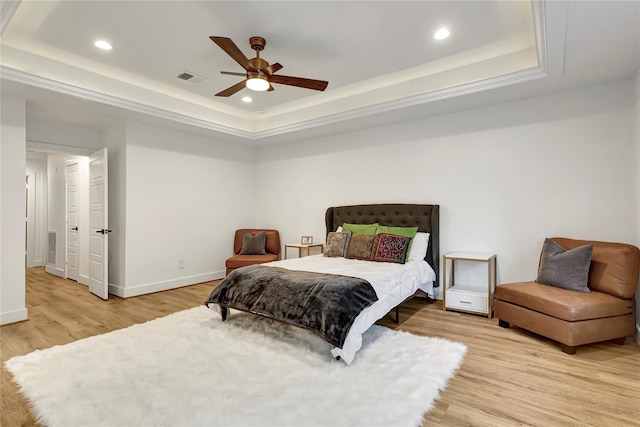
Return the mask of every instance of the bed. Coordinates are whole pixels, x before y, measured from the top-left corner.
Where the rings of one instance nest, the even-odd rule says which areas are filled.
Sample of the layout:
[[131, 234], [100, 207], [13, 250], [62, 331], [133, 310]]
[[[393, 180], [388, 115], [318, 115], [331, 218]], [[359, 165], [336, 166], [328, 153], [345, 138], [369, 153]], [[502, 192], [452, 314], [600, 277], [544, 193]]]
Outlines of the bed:
[[[333, 207], [326, 209], [325, 220], [327, 236], [344, 224], [370, 224], [377, 223], [382, 226], [403, 227], [417, 227], [419, 233], [428, 233], [428, 245], [424, 258], [413, 257], [403, 264], [318, 255], [290, 259], [243, 268], [224, 279], [212, 292], [205, 304], [220, 313], [223, 321], [227, 319], [230, 308], [272, 318], [319, 333], [325, 340], [333, 345], [332, 356], [351, 364], [362, 344], [362, 334], [379, 319], [395, 309], [404, 301], [421, 292], [433, 299], [435, 288], [439, 286], [439, 206], [418, 204], [369, 204]], [[318, 317], [314, 317], [316, 312], [323, 312]]]

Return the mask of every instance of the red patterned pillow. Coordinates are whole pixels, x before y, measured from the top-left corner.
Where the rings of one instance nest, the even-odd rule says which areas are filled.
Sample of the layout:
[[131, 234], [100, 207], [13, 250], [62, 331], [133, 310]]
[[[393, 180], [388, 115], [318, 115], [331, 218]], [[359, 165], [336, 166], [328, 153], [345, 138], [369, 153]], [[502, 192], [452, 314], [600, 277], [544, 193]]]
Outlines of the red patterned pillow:
[[371, 260], [379, 262], [388, 262], [404, 264], [406, 259], [406, 255], [411, 238], [392, 234], [382, 233], [377, 235], [372, 254]]

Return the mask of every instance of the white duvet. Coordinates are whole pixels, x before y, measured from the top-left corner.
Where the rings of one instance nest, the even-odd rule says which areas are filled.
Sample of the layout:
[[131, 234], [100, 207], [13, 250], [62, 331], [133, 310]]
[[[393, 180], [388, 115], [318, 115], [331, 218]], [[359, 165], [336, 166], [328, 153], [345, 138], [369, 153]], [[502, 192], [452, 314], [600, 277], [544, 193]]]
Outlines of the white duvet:
[[295, 270], [343, 275], [361, 278], [367, 280], [373, 287], [379, 300], [362, 311], [356, 318], [346, 338], [343, 348], [335, 348], [331, 351], [334, 357], [339, 357], [349, 365], [362, 345], [362, 334], [379, 319], [399, 304], [412, 295], [419, 289], [423, 291], [433, 298], [433, 283], [436, 278], [435, 272], [426, 261], [410, 261], [404, 264], [356, 260], [339, 257], [328, 257], [321, 255], [315, 255], [278, 261], [262, 265], [280, 267]]

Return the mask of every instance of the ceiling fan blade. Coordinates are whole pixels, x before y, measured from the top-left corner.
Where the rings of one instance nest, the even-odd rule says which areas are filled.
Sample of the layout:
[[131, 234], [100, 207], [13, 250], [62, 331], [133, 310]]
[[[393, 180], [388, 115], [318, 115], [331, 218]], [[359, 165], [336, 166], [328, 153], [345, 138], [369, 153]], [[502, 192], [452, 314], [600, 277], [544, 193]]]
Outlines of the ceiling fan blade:
[[237, 76], [246, 77], [247, 74], [246, 73], [242, 73], [232, 72], [221, 71], [220, 73], [222, 74], [229, 75]]
[[276, 63], [262, 69], [261, 71], [268, 76], [270, 76], [274, 73], [283, 68], [282, 64]]
[[216, 94], [215, 96], [228, 97], [236, 93], [246, 87], [246, 79], [239, 83], [224, 90]]
[[241, 66], [248, 71], [257, 71], [246, 56], [240, 50], [231, 39], [225, 37], [211, 36], [210, 35], [210, 39], [215, 43], [222, 49]]
[[278, 75], [271, 75], [268, 80], [272, 83], [276, 83], [299, 87], [321, 91], [325, 90], [328, 84], [327, 81], [316, 80], [303, 78], [286, 76]]

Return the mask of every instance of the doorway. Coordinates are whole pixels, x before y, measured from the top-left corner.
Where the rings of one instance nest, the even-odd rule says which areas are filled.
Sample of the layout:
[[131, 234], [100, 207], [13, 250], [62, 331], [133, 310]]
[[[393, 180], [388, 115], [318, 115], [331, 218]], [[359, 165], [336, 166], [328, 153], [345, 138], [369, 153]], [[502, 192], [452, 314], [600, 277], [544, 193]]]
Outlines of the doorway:
[[[95, 174], [96, 167], [91, 165], [92, 158], [88, 156], [27, 151], [27, 178], [26, 182], [27, 206], [25, 257], [27, 267], [45, 266], [46, 273], [74, 280], [89, 287], [91, 291], [106, 300], [108, 296], [108, 278], [105, 265], [102, 271], [97, 271], [95, 254], [98, 240], [105, 244], [98, 249], [103, 263], [106, 264], [106, 235], [102, 234], [93, 236], [91, 232], [96, 215], [91, 213], [92, 205], [96, 205], [94, 192], [100, 194], [104, 199], [100, 204], [106, 208], [106, 191], [98, 192], [90, 187], [92, 166]], [[98, 230], [106, 229], [106, 211], [105, 220], [99, 224]], [[98, 151], [100, 158], [106, 158], [106, 148]], [[102, 280], [99, 287], [95, 279], [96, 275]], [[30, 254], [41, 254], [38, 256], [30, 256]], [[102, 176], [106, 179], [106, 171]], [[100, 231], [92, 230], [96, 234]], [[106, 159], [104, 165], [106, 170]]]

